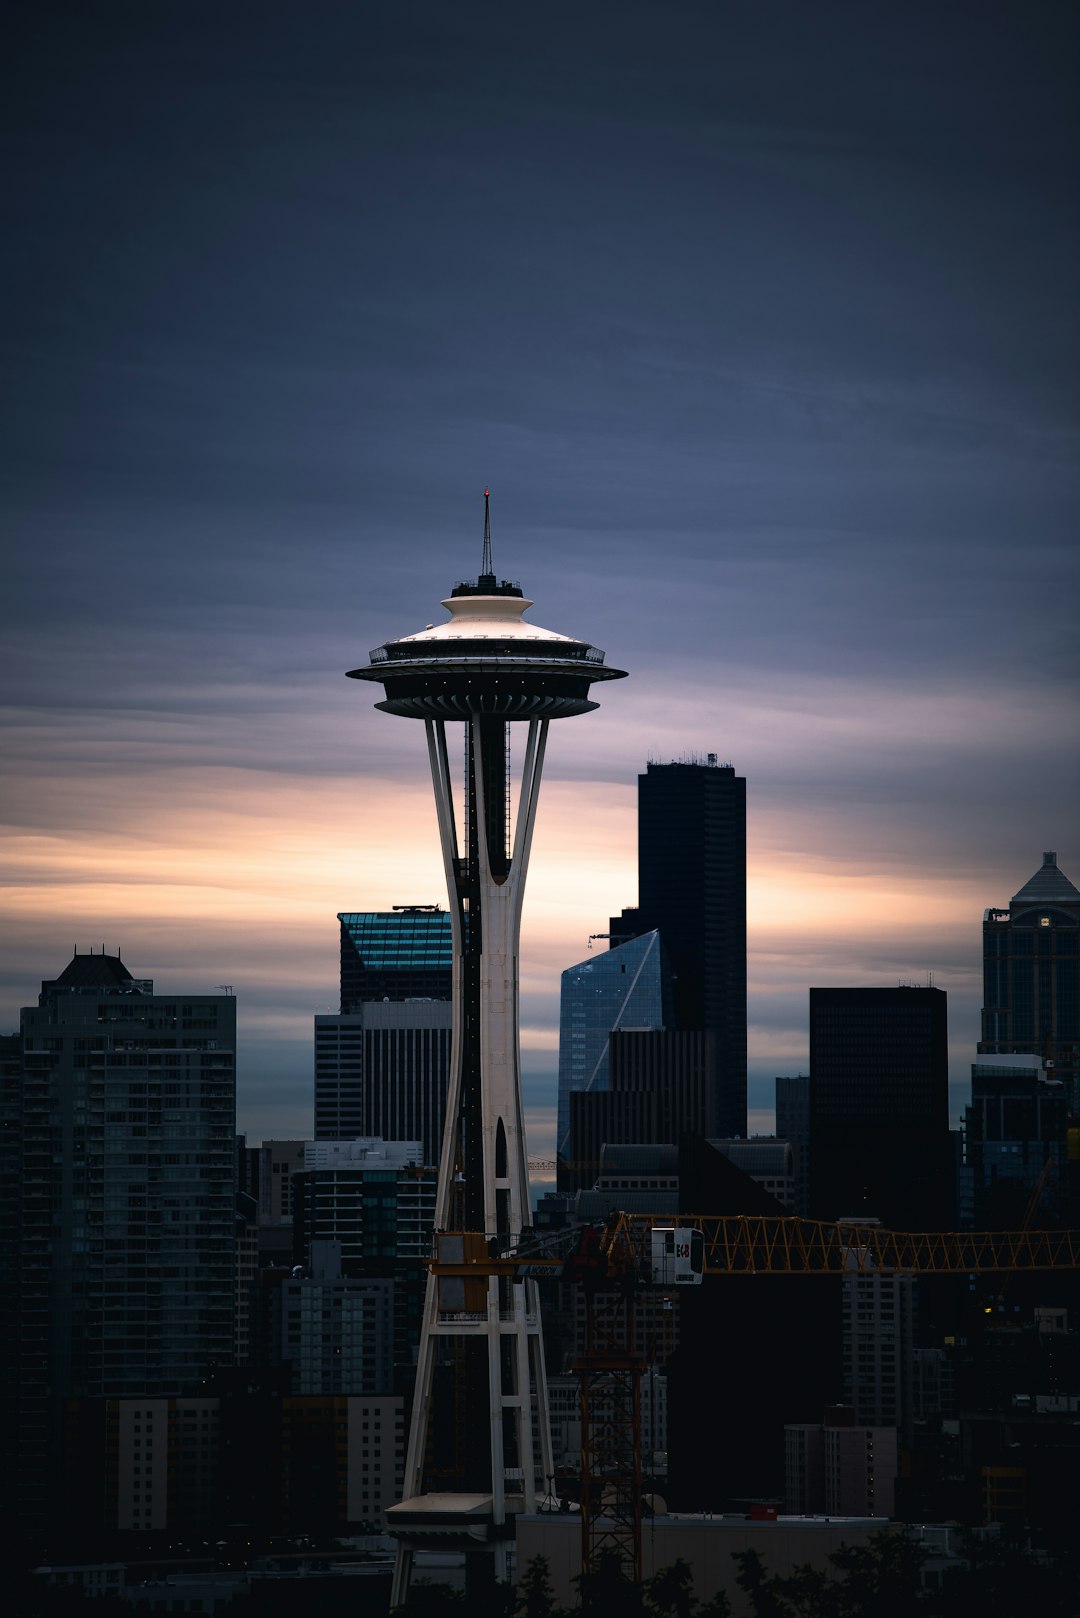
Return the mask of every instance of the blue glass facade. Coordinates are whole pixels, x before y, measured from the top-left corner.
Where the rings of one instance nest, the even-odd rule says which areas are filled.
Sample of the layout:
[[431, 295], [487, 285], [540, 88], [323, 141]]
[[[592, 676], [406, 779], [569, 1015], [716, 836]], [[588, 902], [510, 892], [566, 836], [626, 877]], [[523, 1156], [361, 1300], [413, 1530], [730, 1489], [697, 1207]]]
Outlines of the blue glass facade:
[[570, 1138], [570, 1094], [577, 1092], [608, 1089], [609, 1036], [616, 1029], [660, 1029], [671, 1025], [671, 977], [658, 932], [653, 930], [615, 948], [574, 965], [562, 973], [561, 984], [557, 1148], [559, 1159], [566, 1161]]
[[453, 946], [450, 914], [436, 906], [413, 906], [377, 913], [338, 913], [341, 930], [341, 1013], [353, 1014], [366, 1002], [417, 999], [449, 1000], [452, 995]]

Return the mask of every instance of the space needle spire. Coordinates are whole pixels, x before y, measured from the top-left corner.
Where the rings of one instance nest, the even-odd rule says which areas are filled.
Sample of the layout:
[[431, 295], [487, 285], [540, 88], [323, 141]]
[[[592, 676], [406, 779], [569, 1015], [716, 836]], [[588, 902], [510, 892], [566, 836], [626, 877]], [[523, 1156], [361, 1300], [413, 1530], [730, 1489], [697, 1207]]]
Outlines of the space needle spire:
[[485, 486], [484, 493], [484, 525], [483, 554], [480, 580], [494, 582], [494, 575], [491, 546], [490, 509], [490, 490]]
[[[424, 721], [450, 905], [454, 957], [451, 1068], [434, 1222], [439, 1244], [495, 1243], [499, 1252], [511, 1251], [531, 1221], [519, 1059], [518, 965], [521, 912], [549, 722], [591, 711], [590, 687], [623, 676], [588, 642], [542, 628], [524, 619], [532, 603], [517, 584], [495, 579], [491, 557], [489, 493], [485, 490], [483, 570], [476, 580], [458, 583], [442, 603], [449, 620], [383, 644], [350, 677], [383, 685], [380, 711]], [[536, 1510], [553, 1469], [537, 1283], [492, 1276], [459, 1281], [428, 1275], [402, 1501], [387, 1512], [387, 1525], [399, 1541], [391, 1606], [406, 1600], [413, 1549], [434, 1544], [494, 1556], [496, 1577], [507, 1578], [516, 1515]], [[454, 1399], [456, 1419], [439, 1424], [462, 1435], [453, 1455], [436, 1455], [431, 1425], [435, 1366], [440, 1367], [440, 1395]], [[450, 766], [446, 726], [458, 722], [465, 730], [465, 809], [459, 825]], [[512, 722], [527, 726], [514, 816], [507, 739]]]

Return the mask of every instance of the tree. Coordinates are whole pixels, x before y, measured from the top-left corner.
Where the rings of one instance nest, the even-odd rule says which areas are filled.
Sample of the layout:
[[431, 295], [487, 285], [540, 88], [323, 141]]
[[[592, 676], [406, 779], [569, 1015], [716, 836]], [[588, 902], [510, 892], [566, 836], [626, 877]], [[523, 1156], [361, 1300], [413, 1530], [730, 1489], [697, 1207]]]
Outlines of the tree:
[[601, 1618], [646, 1618], [641, 1591], [637, 1585], [629, 1582], [623, 1575], [621, 1562], [616, 1554], [610, 1552], [602, 1558], [597, 1571], [582, 1574], [574, 1581], [578, 1588], [581, 1610], [585, 1614], [597, 1614]]
[[725, 1593], [717, 1591], [704, 1606], [699, 1603], [693, 1588], [693, 1574], [689, 1565], [679, 1557], [672, 1565], [661, 1570], [645, 1584], [645, 1594], [650, 1618], [655, 1614], [657, 1618], [729, 1618], [731, 1606]]
[[754, 1618], [790, 1618], [792, 1609], [779, 1593], [777, 1577], [767, 1574], [760, 1553], [751, 1549], [745, 1551], [732, 1553], [738, 1567], [737, 1584], [749, 1595]]
[[698, 1604], [693, 1588], [692, 1569], [680, 1557], [672, 1565], [661, 1570], [645, 1583], [645, 1596], [653, 1612], [666, 1618], [690, 1618]]
[[396, 1610], [395, 1618], [443, 1618], [447, 1614], [466, 1610], [465, 1596], [462, 1592], [444, 1584], [435, 1584], [424, 1581], [411, 1582], [406, 1602]]
[[556, 1618], [552, 1588], [549, 1579], [549, 1564], [543, 1556], [538, 1555], [529, 1562], [518, 1584], [518, 1599], [514, 1611], [523, 1618]]
[[842, 1546], [827, 1558], [835, 1572], [804, 1565], [788, 1576], [768, 1575], [757, 1551], [734, 1553], [740, 1568], [738, 1583], [749, 1594], [755, 1618], [910, 1618], [923, 1602], [919, 1572], [927, 1556], [923, 1548], [906, 1534], [885, 1532], [874, 1535], [866, 1545]]
[[828, 1559], [845, 1576], [841, 1586], [846, 1604], [839, 1610], [853, 1615], [872, 1614], [874, 1618], [907, 1618], [921, 1598], [921, 1569], [927, 1558], [925, 1548], [906, 1533], [884, 1532], [873, 1536], [869, 1542], [860, 1546], [842, 1547]]

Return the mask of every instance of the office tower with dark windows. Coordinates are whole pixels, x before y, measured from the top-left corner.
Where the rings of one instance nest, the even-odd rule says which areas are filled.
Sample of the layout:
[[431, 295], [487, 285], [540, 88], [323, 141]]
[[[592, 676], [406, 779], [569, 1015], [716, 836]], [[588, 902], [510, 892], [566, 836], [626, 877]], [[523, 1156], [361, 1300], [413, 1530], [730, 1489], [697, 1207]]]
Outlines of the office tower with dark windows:
[[947, 996], [934, 987], [812, 988], [810, 994], [811, 1160], [811, 1205], [815, 1218], [875, 1218], [890, 1229], [951, 1229], [954, 1219], [952, 1152], [948, 1123]]
[[810, 1080], [808, 1075], [777, 1076], [775, 1080], [775, 1103], [776, 1137], [791, 1144], [795, 1181], [795, 1199], [793, 1211], [802, 1217], [809, 1217], [810, 1209], [809, 1185], [810, 1173]]
[[1046, 852], [1040, 869], [1013, 896], [1007, 908], [986, 909], [983, 924], [984, 987], [981, 1036], [978, 1046], [979, 1056], [1035, 1055], [1063, 1086], [1074, 1116], [1080, 1111], [1080, 892], [1058, 867], [1056, 852]]
[[451, 1001], [453, 953], [451, 915], [436, 904], [394, 906], [390, 912], [340, 912], [340, 1009], [343, 1014], [356, 1013], [363, 1003], [387, 1000], [397, 1002], [413, 999]]
[[756, 1136], [748, 1140], [713, 1139], [708, 1144], [738, 1168], [751, 1180], [776, 1199], [787, 1212], [796, 1214], [796, 1183], [793, 1146], [786, 1140], [772, 1137]]
[[152, 981], [135, 978], [117, 956], [76, 954], [59, 978], [43, 982], [38, 1004], [21, 1012], [22, 1064], [18, 1335], [23, 1403], [16, 1465], [27, 1510], [41, 1509], [57, 1475], [63, 1401], [78, 1397], [167, 1396], [196, 1386], [212, 1365], [232, 1364], [235, 1320], [235, 999], [230, 995], [155, 993]]
[[573, 1093], [570, 1098], [570, 1137], [572, 1157], [566, 1167], [565, 1182], [568, 1189], [584, 1189], [592, 1186], [599, 1172], [602, 1145], [646, 1143], [678, 1146], [686, 1136], [709, 1137], [718, 1134], [715, 1083], [715, 1037], [707, 1032], [645, 1029], [615, 1029], [609, 1039], [609, 1083], [606, 1089]]
[[960, 1208], [962, 1226], [976, 1229], [1043, 1228], [1068, 1222], [1069, 1109], [1064, 1086], [1053, 1068], [1045, 1069], [1037, 1055], [984, 1055], [972, 1067], [972, 1097], [964, 1112]]
[[422, 1141], [425, 1163], [439, 1164], [449, 1082], [453, 1006], [451, 1000], [364, 1001], [351, 1014], [315, 1016], [315, 1133], [317, 1140], [351, 1140], [365, 1135], [396, 1141]]
[[651, 931], [602, 953], [598, 952], [564, 971], [561, 977], [557, 1141], [558, 1188], [565, 1191], [591, 1182], [569, 1166], [576, 1159], [571, 1143], [571, 1098], [576, 1094], [605, 1092], [609, 1087], [610, 1043], [612, 1034], [626, 1028], [660, 1030], [671, 1024], [673, 1009], [671, 975], [658, 932]]
[[880, 1274], [865, 1271], [843, 1277], [843, 1402], [853, 1408], [856, 1422], [865, 1426], [898, 1428], [905, 1445], [911, 1446], [914, 1436], [914, 1362], [917, 1282], [913, 1275]]
[[380, 1136], [389, 1140], [422, 1140], [427, 1163], [439, 1162], [450, 1072], [453, 939], [450, 912], [433, 905], [398, 905], [388, 912], [339, 912], [341, 959], [340, 1014], [315, 1017], [315, 1136], [322, 1140]]
[[644, 775], [639, 776], [638, 835], [639, 903], [609, 923], [613, 939], [655, 929], [660, 932], [675, 979], [675, 1026], [681, 1029], [704, 1029], [716, 1035], [718, 1104], [721, 1134], [730, 1137], [746, 1135], [746, 781], [710, 753], [704, 761], [648, 764]]

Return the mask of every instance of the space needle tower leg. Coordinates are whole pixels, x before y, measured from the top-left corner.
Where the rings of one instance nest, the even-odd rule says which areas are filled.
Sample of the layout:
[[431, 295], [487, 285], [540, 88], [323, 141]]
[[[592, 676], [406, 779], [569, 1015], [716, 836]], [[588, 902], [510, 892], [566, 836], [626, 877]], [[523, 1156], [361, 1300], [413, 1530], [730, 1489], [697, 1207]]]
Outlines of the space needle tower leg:
[[[490, 532], [485, 511], [484, 569], [475, 584], [459, 585], [445, 603], [452, 621], [380, 647], [353, 676], [385, 685], [385, 711], [424, 719], [452, 922], [454, 1007], [450, 1078], [434, 1220], [438, 1256], [450, 1262], [479, 1259], [476, 1277], [428, 1276], [402, 1500], [386, 1514], [399, 1545], [390, 1606], [400, 1606], [407, 1597], [413, 1551], [427, 1544], [464, 1549], [468, 1575], [481, 1551], [496, 1579], [508, 1577], [516, 1515], [536, 1510], [553, 1468], [537, 1282], [484, 1274], [489, 1242], [501, 1253], [512, 1251], [531, 1222], [519, 1058], [519, 945], [522, 904], [550, 720], [590, 711], [589, 684], [619, 676], [594, 648], [522, 621], [528, 603], [517, 586], [496, 580], [490, 566]], [[466, 769], [463, 822], [458, 826], [446, 734], [447, 721], [464, 722]], [[510, 723], [528, 726], [513, 824], [508, 766]], [[450, 1454], [432, 1429], [436, 1371], [440, 1395], [454, 1405], [439, 1429], [458, 1429]]]

